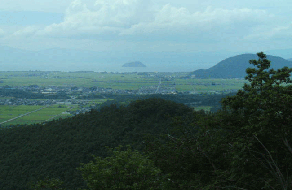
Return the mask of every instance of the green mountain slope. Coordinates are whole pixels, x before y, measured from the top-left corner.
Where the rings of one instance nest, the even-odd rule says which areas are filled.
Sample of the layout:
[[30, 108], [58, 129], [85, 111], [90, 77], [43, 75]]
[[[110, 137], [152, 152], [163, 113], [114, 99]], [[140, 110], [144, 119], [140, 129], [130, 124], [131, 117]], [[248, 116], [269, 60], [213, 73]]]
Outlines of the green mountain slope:
[[186, 124], [191, 123], [196, 118], [192, 109], [184, 105], [160, 99], [149, 99], [147, 100], [139, 100], [130, 104], [128, 107], [119, 107], [115, 105], [104, 107], [99, 111], [96, 110], [70, 118], [50, 122], [44, 125], [39, 124], [0, 130], [0, 189], [5, 190], [15, 190], [26, 189], [28, 182], [35, 182], [43, 179], [47, 176], [51, 178], [59, 178], [65, 182], [65, 186], [69, 189], [86, 188], [85, 184], [80, 173], [76, 168], [80, 167], [80, 163], [88, 163], [92, 158], [91, 154], [103, 157], [107, 156], [107, 152], [105, 146], [113, 147], [130, 144], [137, 150], [143, 150], [143, 137], [145, 133], [154, 134], [171, 134], [175, 136], [171, 131], [174, 127], [171, 119], [178, 116], [182, 117]]
[[[205, 79], [208, 78], [244, 78], [246, 75], [245, 71], [248, 67], [255, 68], [253, 65], [249, 64], [249, 60], [256, 59], [257, 61], [257, 56], [254, 54], [241, 54], [243, 55], [239, 55], [225, 59], [220, 62], [214, 66], [208, 69], [200, 69], [190, 73], [190, 76], [195, 75], [195, 78]], [[277, 70], [286, 66], [290, 68], [292, 67], [292, 62], [276, 56], [267, 56], [267, 59], [271, 61], [271, 67], [269, 67]]]

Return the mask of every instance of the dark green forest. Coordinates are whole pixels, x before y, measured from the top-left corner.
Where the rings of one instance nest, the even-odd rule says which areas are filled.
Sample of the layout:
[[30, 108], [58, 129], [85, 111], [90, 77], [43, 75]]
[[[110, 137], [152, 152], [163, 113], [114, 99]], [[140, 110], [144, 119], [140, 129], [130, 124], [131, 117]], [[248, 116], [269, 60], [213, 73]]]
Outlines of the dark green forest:
[[86, 99], [101, 99], [105, 97], [109, 99], [114, 99], [112, 100], [108, 100], [101, 105], [100, 105], [98, 109], [105, 106], [110, 106], [111, 104], [122, 105], [127, 105], [134, 101], [139, 100], [150, 99], [154, 98], [159, 99], [169, 100], [178, 103], [188, 105], [192, 107], [195, 105], [198, 106], [209, 106], [213, 107], [209, 110], [212, 112], [215, 112], [221, 108], [220, 100], [225, 97], [229, 95], [230, 96], [237, 94], [233, 92], [234, 93], [224, 94], [220, 94], [222, 95], [216, 94], [211, 95], [203, 94], [178, 94], [174, 95], [170, 94], [163, 94], [141, 95], [112, 95], [114, 94], [101, 95], [87, 96]]
[[286, 67], [277, 70], [269, 69], [271, 63], [262, 52], [257, 54], [259, 58], [248, 62], [258, 67], [246, 69], [246, 79], [252, 84], [244, 84], [243, 89], [220, 100], [221, 108], [214, 112], [195, 111], [191, 108], [181, 103], [156, 97], [134, 100], [128, 104], [122, 104], [110, 102], [98, 109], [93, 109], [89, 112], [69, 118], [57, 120], [42, 124], [16, 126], [0, 130], [0, 189], [7, 190], [38, 189], [89, 189], [93, 190], [102, 189], [228, 189], [244, 189], [248, 190], [259, 189], [292, 189], [291, 171], [292, 167], [292, 150], [289, 145], [292, 139], [291, 132], [292, 86], [288, 85], [284, 87], [279, 84], [291, 83], [290, 78], [291, 68]]

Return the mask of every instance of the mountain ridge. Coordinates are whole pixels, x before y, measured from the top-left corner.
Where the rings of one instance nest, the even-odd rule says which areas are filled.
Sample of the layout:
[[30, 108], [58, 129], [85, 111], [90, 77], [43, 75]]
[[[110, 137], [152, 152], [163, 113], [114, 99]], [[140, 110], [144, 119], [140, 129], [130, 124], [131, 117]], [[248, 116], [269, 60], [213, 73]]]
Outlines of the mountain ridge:
[[[195, 76], [195, 78], [205, 79], [208, 78], [226, 78], [224, 79], [233, 78], [244, 78], [246, 75], [246, 69], [250, 67], [251, 68], [257, 68], [253, 65], [249, 64], [249, 60], [258, 60], [258, 58], [256, 54], [252, 54], [246, 53], [248, 54], [242, 54], [227, 58], [221, 61], [208, 69], [199, 69], [192, 72], [187, 76], [190, 77]], [[270, 69], [272, 68], [276, 70], [282, 68], [286, 66], [290, 68], [292, 67], [292, 61], [289, 61], [281, 57], [277, 56], [267, 55], [267, 59], [271, 61]]]

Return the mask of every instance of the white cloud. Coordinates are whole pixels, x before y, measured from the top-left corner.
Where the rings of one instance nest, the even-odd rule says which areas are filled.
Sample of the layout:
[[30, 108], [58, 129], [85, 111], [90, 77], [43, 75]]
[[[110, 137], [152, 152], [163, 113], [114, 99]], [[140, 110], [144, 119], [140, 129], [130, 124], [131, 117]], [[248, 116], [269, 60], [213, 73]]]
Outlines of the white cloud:
[[195, 36], [204, 32], [209, 32], [217, 37], [218, 33], [233, 29], [235, 33], [241, 34], [246, 33], [255, 26], [265, 23], [274, 16], [268, 13], [264, 10], [252, 9], [213, 9], [209, 7], [203, 12], [196, 11], [192, 13], [186, 8], [182, 7], [178, 8], [168, 4], [157, 10], [152, 7], [148, 0], [98, 0], [92, 5], [86, 4], [79, 0], [74, 0], [67, 9], [64, 21], [58, 24], [53, 24], [37, 32], [38, 35], [60, 36], [91, 35], [98, 35], [102, 34], [107, 35], [125, 36], [132, 35], [149, 35], [153, 34], [168, 35], [183, 35], [187, 33], [188, 35]]
[[10, 36], [14, 38], [15, 37], [29, 37], [34, 35], [40, 28], [35, 26], [28, 26], [24, 28], [13, 33], [13, 34]]
[[33, 0], [4, 0], [0, 7], [3, 11], [21, 11], [54, 12], [63, 13], [56, 16], [52, 14], [50, 21], [42, 22], [46, 16], [38, 17], [27, 17], [27, 22], [17, 22], [6, 24], [0, 21], [0, 43], [17, 47], [33, 49], [42, 49], [54, 47], [93, 49], [98, 50], [117, 50], [124, 51], [125, 49], [133, 51], [175, 51], [220, 50], [224, 49], [228, 50], [253, 51], [252, 49], [279, 48], [290, 47], [292, 31], [290, 6], [292, 1], [282, 0], [277, 1], [261, 0], [254, 1], [248, 0], [244, 1], [224, 0], [153, 0], [128, 0], [64, 0], [60, 1], [52, 0], [44, 0], [37, 2]]
[[225, 10], [227, 9], [213, 9], [209, 7], [203, 12], [199, 12], [191, 13], [185, 8], [177, 8], [172, 6], [168, 4], [163, 7], [156, 15], [154, 22], [142, 23], [138, 23], [137, 25], [133, 25], [132, 27], [121, 32], [121, 34], [149, 33], [160, 31], [171, 33], [175, 32], [182, 33], [188, 33], [192, 30], [197, 32], [194, 33], [204, 32], [216, 28], [220, 28], [219, 32], [229, 29], [234, 25], [240, 25], [244, 24], [249, 23], [245, 29], [249, 28], [261, 22], [265, 22], [267, 18], [271, 18], [274, 16], [267, 14], [264, 10], [241, 9]]
[[262, 40], [281, 39], [287, 39], [287, 37], [290, 38], [292, 37], [292, 22], [290, 23], [285, 25], [279, 26], [273, 26], [259, 27], [253, 32], [255, 33], [245, 36], [245, 39], [250, 40], [256, 40], [254, 39]]
[[112, 33], [118, 33], [124, 28], [130, 27], [134, 24], [138, 23], [143, 16], [139, 16], [140, 12], [140, 6], [147, 4], [146, 0], [114, 0], [110, 2], [102, 0], [98, 0], [90, 8], [80, 0], [76, 0], [71, 3], [71, 5], [67, 8], [65, 17], [64, 22], [48, 26], [43, 30], [38, 32], [38, 34], [59, 35], [74, 35], [87, 33], [91, 34]]

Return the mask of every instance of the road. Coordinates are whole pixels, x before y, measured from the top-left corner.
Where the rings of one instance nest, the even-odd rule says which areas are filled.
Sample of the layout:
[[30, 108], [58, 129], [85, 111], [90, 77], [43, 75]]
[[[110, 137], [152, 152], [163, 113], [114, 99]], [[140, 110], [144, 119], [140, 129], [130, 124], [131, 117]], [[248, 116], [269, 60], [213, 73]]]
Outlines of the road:
[[10, 119], [0, 123], [0, 125], [5, 124], [3, 123], [11, 122], [12, 121], [20, 118], [28, 115], [35, 112], [42, 110], [42, 109], [50, 107], [52, 105], [48, 105], [46, 106], [33, 111], [29, 112], [26, 113], [16, 117]]
[[156, 93], [158, 93], [161, 83], [161, 79], [160, 77], [160, 81], [158, 86], [155, 92]]

